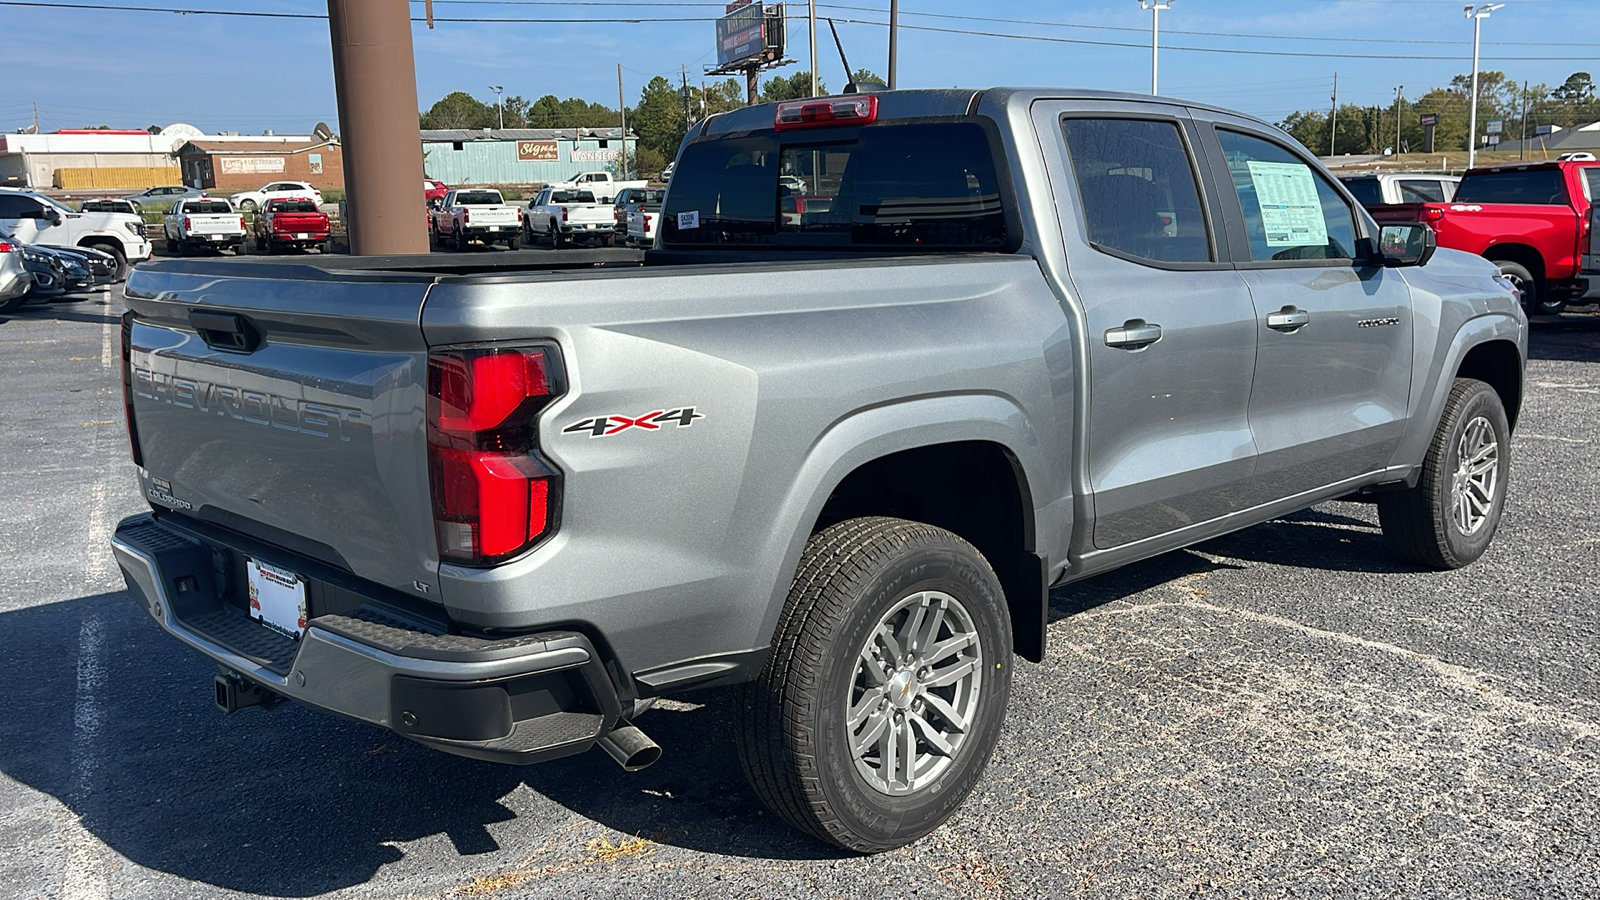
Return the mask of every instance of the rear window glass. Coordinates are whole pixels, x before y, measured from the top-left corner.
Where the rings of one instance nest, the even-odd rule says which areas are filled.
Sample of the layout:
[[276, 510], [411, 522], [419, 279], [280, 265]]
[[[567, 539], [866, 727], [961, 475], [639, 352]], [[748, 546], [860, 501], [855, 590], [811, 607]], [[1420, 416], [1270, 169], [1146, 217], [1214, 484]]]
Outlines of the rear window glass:
[[231, 205], [226, 201], [192, 201], [184, 203], [183, 212], [197, 214], [225, 214], [233, 212]]
[[1446, 198], [1443, 186], [1440, 182], [1428, 180], [1405, 180], [1399, 182], [1399, 189], [1402, 203], [1431, 202], [1444, 202]]
[[928, 249], [1000, 248], [1007, 243], [1005, 213], [988, 133], [976, 122], [890, 124], [851, 129], [805, 130], [699, 141], [686, 146], [675, 171], [671, 205], [665, 209], [664, 244], [680, 246], [755, 245], [808, 248], [901, 246]]
[[1384, 204], [1380, 182], [1375, 178], [1354, 178], [1341, 180], [1358, 202], [1365, 206]]
[[501, 196], [495, 192], [480, 191], [478, 192], [461, 192], [456, 195], [455, 203], [459, 205], [497, 205], [502, 203]]
[[1564, 205], [1568, 203], [1568, 197], [1561, 170], [1553, 169], [1513, 170], [1475, 174], [1464, 177], [1457, 190], [1454, 198], [1456, 202], [1524, 204], [1537, 205]]
[[314, 213], [318, 211], [314, 202], [309, 200], [281, 200], [271, 202], [268, 208], [270, 212]]

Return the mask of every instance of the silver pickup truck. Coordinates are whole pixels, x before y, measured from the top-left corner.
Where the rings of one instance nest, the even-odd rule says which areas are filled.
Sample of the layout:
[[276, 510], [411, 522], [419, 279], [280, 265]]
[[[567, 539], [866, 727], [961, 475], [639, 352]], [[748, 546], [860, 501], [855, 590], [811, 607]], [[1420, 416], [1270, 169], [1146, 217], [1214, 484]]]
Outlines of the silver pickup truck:
[[737, 685], [735, 740], [754, 789], [774, 812], [814, 837], [863, 852], [897, 847], [931, 832], [964, 801], [999, 739], [1015, 659], [1043, 657], [1050, 589], [1337, 497], [1370, 499], [1393, 551], [1424, 569], [1463, 567], [1486, 551], [1506, 501], [1510, 438], [1522, 395], [1528, 331], [1514, 291], [1483, 258], [1435, 248], [1426, 225], [1377, 226], [1310, 154], [1272, 126], [1217, 108], [1145, 97], [1064, 90], [936, 90], [841, 96], [750, 107], [709, 118], [683, 141], [653, 250], [402, 257], [161, 261], [133, 275], [122, 332], [128, 426], [149, 512], [121, 523], [113, 547], [133, 595], [163, 629], [220, 664], [214, 695], [224, 710], [288, 699], [387, 728], [434, 749], [519, 764], [602, 748], [631, 770], [662, 752], [637, 725], [656, 698], [714, 685]]

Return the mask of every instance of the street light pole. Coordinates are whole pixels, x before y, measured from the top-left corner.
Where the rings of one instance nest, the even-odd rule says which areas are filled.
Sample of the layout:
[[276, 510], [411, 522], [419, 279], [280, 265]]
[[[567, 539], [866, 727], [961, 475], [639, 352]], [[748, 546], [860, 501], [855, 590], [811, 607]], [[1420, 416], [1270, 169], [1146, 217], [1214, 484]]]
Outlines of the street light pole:
[[815, 97], [819, 95], [819, 85], [816, 30], [816, 9], [815, 0], [809, 0], [809, 31], [811, 66], [810, 81], [811, 85], [810, 96]]
[[1473, 20], [1474, 26], [1472, 68], [1470, 83], [1468, 152], [1468, 169], [1474, 167], [1477, 141], [1476, 124], [1477, 119], [1478, 97], [1479, 44], [1482, 19], [1488, 18], [1493, 11], [1504, 7], [1504, 3], [1487, 3], [1476, 7], [1469, 5], [1464, 7], [1465, 16]]
[[504, 88], [500, 85], [490, 85], [489, 89], [497, 95], [497, 115], [498, 127], [503, 130], [504, 129], [503, 110], [503, 104], [501, 100]]
[[1152, 11], [1152, 58], [1151, 95], [1158, 95], [1158, 52], [1159, 14], [1161, 10], [1169, 9], [1171, 0], [1140, 0], [1141, 9]]

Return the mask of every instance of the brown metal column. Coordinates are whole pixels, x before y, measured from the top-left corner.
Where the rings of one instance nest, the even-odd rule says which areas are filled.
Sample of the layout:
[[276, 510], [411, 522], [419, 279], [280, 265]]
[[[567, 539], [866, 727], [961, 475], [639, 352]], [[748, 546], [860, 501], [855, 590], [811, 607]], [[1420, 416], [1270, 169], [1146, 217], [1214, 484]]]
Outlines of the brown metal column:
[[429, 252], [421, 182], [423, 170], [409, 5], [401, 0], [328, 0], [334, 73], [340, 123], [351, 252], [358, 255], [419, 254]]

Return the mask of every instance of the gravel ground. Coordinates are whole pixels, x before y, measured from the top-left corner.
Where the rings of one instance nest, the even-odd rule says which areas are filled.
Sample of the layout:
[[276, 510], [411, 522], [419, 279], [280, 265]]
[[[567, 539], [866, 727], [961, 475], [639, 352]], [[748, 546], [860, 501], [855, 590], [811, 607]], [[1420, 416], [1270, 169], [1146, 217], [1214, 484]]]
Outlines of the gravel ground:
[[666, 750], [656, 767], [627, 776], [599, 752], [522, 770], [435, 754], [375, 728], [291, 707], [221, 716], [210, 702], [211, 665], [165, 636], [126, 598], [106, 541], [117, 518], [138, 511], [114, 371], [119, 297], [29, 308], [0, 322], [5, 503], [0, 513], [0, 679], [11, 691], [0, 725], [0, 897], [714, 897], [1407, 896], [1590, 897], [1600, 895], [1600, 629], [1591, 610], [1600, 582], [1600, 470], [1587, 463], [1600, 442], [1600, 316], [1572, 315], [1536, 325], [1527, 404], [1513, 444], [1512, 498], [1496, 544], [1479, 563], [1457, 573], [1415, 573], [1385, 554], [1370, 506], [1332, 503], [1055, 592], [1049, 660], [1019, 667], [1005, 735], [983, 782], [954, 821], [911, 848], [866, 859], [842, 854], [794, 834], [765, 814], [744, 782], [731, 746], [728, 693], [686, 694], [640, 720]]

